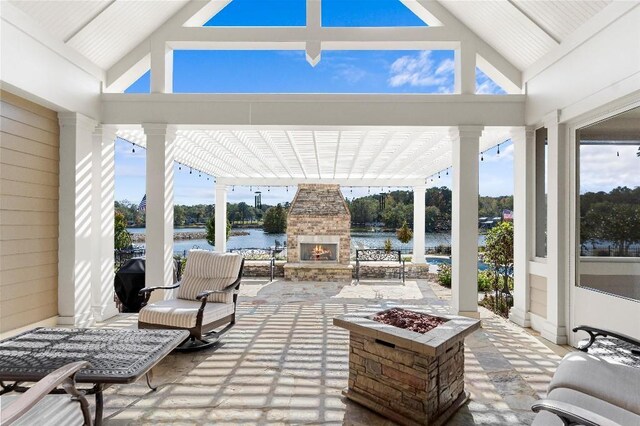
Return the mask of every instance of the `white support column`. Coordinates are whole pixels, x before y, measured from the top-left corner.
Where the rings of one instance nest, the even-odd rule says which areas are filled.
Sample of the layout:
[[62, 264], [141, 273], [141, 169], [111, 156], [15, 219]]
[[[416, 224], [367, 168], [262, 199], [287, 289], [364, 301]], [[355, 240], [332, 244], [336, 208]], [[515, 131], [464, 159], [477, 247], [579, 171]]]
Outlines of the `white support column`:
[[530, 327], [530, 295], [529, 262], [532, 258], [533, 238], [533, 207], [535, 203], [535, 130], [531, 128], [520, 127], [512, 130], [511, 137], [514, 147], [514, 261], [514, 303], [509, 316], [510, 320], [523, 327]]
[[452, 133], [452, 155], [453, 159], [452, 202], [452, 313], [477, 318], [479, 317], [477, 291], [478, 230], [479, 148], [479, 142], [484, 126], [458, 126]]
[[454, 79], [454, 93], [459, 94], [475, 94], [476, 90], [476, 79], [475, 75], [476, 69], [476, 53], [475, 44], [470, 40], [461, 41], [460, 47], [454, 51], [454, 64], [455, 68]]
[[[175, 141], [175, 128], [163, 123], [143, 123], [143, 127], [146, 137], [146, 232], [146, 279], [145, 283], [146, 287], [171, 285], [173, 281], [173, 220], [174, 198], [173, 187], [174, 179]], [[156, 300], [163, 295], [157, 294]]]
[[568, 253], [569, 245], [569, 187], [570, 183], [569, 174], [570, 167], [565, 125], [559, 123], [558, 111], [546, 117], [545, 124], [547, 131], [548, 150], [547, 171], [547, 275], [547, 315], [545, 324], [541, 333], [542, 337], [557, 344], [563, 344], [567, 343], [566, 318], [566, 286], [569, 281], [569, 257]]
[[421, 264], [426, 264], [425, 255], [425, 197], [426, 185], [418, 185], [413, 187], [414, 204], [413, 227], [413, 250], [412, 263]]
[[59, 324], [85, 327], [92, 323], [91, 312], [92, 246], [95, 241], [92, 234], [93, 193], [92, 188], [92, 135], [97, 122], [83, 115], [76, 113], [59, 113], [60, 133], [59, 215], [58, 260], [58, 298]]
[[93, 133], [92, 162], [92, 211], [91, 231], [93, 241], [92, 248], [93, 252], [91, 300], [92, 306], [92, 313], [95, 320], [102, 321], [116, 315], [118, 311], [113, 299], [114, 237], [114, 157], [116, 130], [114, 126], [98, 126]]
[[163, 40], [151, 40], [150, 59], [151, 66], [150, 87], [151, 93], [172, 93], [173, 89], [173, 50]]
[[217, 183], [215, 190], [216, 197], [215, 202], [215, 251], [219, 253], [226, 253], [226, 242], [227, 206], [227, 185]]

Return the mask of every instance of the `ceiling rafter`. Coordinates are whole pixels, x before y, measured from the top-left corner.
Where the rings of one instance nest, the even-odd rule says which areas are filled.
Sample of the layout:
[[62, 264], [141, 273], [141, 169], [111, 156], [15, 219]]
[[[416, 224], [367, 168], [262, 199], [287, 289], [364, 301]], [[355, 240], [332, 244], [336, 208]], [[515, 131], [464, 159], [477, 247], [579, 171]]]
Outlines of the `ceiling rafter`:
[[[264, 161], [264, 159], [260, 154], [256, 152], [256, 148], [254, 147], [252, 143], [247, 143], [251, 136], [248, 132], [242, 132], [234, 131], [232, 132], [238, 141], [242, 144], [245, 149], [253, 155], [255, 159], [261, 163], [273, 176], [277, 176], [279, 174], [274, 170], [273, 170], [267, 161]], [[263, 140], [260, 134], [257, 132], [254, 134], [257, 135], [257, 139]]]
[[231, 161], [226, 161], [221, 164], [214, 161], [215, 159], [213, 153], [202, 147], [199, 142], [200, 136], [192, 134], [188, 136], [180, 135], [182, 139], [181, 138], [180, 148], [189, 154], [189, 156], [184, 156], [184, 164], [190, 166], [192, 165], [197, 168], [197, 160], [205, 161], [211, 164], [211, 170], [215, 176], [226, 175], [232, 176], [237, 175], [243, 175], [247, 177], [250, 176], [233, 165]]
[[288, 173], [289, 177], [294, 178], [294, 175], [292, 171], [283, 159], [281, 154], [278, 149], [275, 148], [271, 139], [272, 137], [270, 132], [264, 131], [259, 131], [265, 143], [272, 153], [274, 153], [276, 158], [281, 165], [286, 171]]
[[316, 133], [315, 131], [311, 131], [312, 142], [314, 147], [316, 163], [317, 167], [317, 173], [319, 178], [322, 179], [320, 160], [318, 149], [318, 145], [316, 137]]
[[389, 140], [393, 137], [393, 132], [389, 131], [388, 131], [382, 140], [381, 144], [380, 145], [380, 149], [378, 149], [376, 155], [372, 156], [371, 160], [368, 163], [364, 168], [363, 170], [363, 174], [366, 173], [377, 160], [383, 152], [385, 150], [381, 149], [388, 144]]
[[406, 153], [406, 150], [412, 146], [417, 140], [424, 136], [424, 132], [416, 132], [413, 136], [408, 138], [391, 158], [387, 160], [387, 164], [380, 170], [376, 173], [380, 176], [383, 176], [384, 174], [402, 154]]
[[417, 156], [415, 159], [408, 163], [394, 174], [391, 178], [395, 178], [404, 174], [406, 170], [415, 170], [415, 165], [424, 162], [426, 162], [425, 158], [431, 157], [433, 153], [438, 151], [441, 147], [445, 145], [445, 138], [441, 138], [438, 142], [435, 142], [432, 146], [421, 155]]
[[365, 140], [367, 133], [366, 131], [362, 131], [358, 145], [350, 170], [348, 174], [348, 179], [351, 179], [356, 163], [356, 159], [358, 159], [360, 155], [361, 150]]
[[224, 162], [224, 168], [221, 163], [220, 168], [226, 169], [226, 173], [232, 176], [237, 173], [243, 174], [246, 176], [251, 176], [243, 170], [243, 168], [238, 166], [238, 162], [236, 157], [225, 149], [216, 144], [210, 143], [213, 141], [204, 132], [191, 132], [190, 138], [186, 142], [187, 146], [202, 152], [202, 156], [209, 159], [213, 162], [217, 158], [224, 158], [228, 160]]
[[252, 166], [249, 162], [244, 159], [244, 155], [238, 155], [233, 151], [233, 147], [231, 148], [228, 147], [228, 135], [234, 136], [232, 132], [226, 131], [224, 132], [215, 132], [213, 136], [211, 133], [205, 132], [205, 134], [214, 141], [218, 143], [213, 145], [218, 149], [222, 149], [228, 154], [235, 157], [238, 162], [254, 172], [261, 178], [267, 177], [263, 173]]
[[290, 146], [292, 149], [294, 153], [299, 164], [301, 170], [303, 174], [304, 178], [307, 178], [307, 174], [302, 161], [293, 141], [291, 137], [291, 135], [289, 131], [285, 131], [286, 136]]

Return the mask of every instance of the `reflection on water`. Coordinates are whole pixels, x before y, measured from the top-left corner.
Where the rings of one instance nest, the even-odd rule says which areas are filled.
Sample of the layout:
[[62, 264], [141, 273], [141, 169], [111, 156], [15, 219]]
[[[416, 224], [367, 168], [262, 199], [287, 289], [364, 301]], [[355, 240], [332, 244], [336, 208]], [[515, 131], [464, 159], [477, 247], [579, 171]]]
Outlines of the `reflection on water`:
[[[244, 229], [241, 231], [249, 233], [245, 235], [231, 236], [227, 243], [227, 249], [256, 248], [268, 248], [276, 245], [276, 240], [281, 246], [286, 240], [286, 234], [267, 234], [261, 229]], [[390, 239], [392, 243], [393, 249], [400, 249], [404, 251], [410, 251], [413, 247], [413, 242], [411, 241], [405, 244], [399, 242], [394, 232], [351, 232], [351, 246], [354, 251], [357, 248], [383, 248], [386, 239]], [[174, 241], [174, 252], [180, 253], [195, 247], [203, 249], [213, 249], [214, 247], [208, 244], [205, 239], [201, 239], [181, 240], [179, 239]], [[444, 233], [429, 233], [425, 235], [425, 247], [435, 247], [441, 245], [448, 246], [452, 243], [450, 234]], [[205, 232], [205, 228], [176, 228], [174, 232]], [[128, 228], [129, 232], [134, 233], [145, 233], [145, 228]], [[484, 235], [480, 235], [478, 241], [480, 245], [484, 245], [485, 240]]]

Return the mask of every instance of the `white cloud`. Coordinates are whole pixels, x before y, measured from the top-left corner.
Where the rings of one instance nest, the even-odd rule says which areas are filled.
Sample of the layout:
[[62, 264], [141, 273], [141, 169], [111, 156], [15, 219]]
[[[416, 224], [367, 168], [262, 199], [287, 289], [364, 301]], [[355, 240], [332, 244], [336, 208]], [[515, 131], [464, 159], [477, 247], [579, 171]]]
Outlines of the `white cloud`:
[[390, 75], [388, 82], [391, 87], [398, 87], [408, 85], [413, 87], [438, 86], [438, 90], [442, 92], [451, 81], [454, 73], [454, 62], [450, 59], [445, 59], [440, 62], [435, 61], [432, 57], [432, 51], [423, 51], [413, 55], [406, 55], [399, 58], [393, 62], [390, 68]]
[[636, 156], [638, 146], [586, 146], [584, 145], [580, 147], [580, 193], [592, 191], [609, 191], [614, 188], [620, 186], [626, 186], [632, 188], [640, 186], [640, 173], [637, 172], [640, 167], [640, 157]]
[[351, 84], [357, 83], [365, 77], [366, 77], [367, 73], [366, 71], [356, 66], [349, 64], [336, 64], [336, 70], [334, 78], [338, 79], [343, 80]]
[[505, 94], [504, 90], [492, 80], [485, 74], [478, 69], [476, 69], [476, 94]]

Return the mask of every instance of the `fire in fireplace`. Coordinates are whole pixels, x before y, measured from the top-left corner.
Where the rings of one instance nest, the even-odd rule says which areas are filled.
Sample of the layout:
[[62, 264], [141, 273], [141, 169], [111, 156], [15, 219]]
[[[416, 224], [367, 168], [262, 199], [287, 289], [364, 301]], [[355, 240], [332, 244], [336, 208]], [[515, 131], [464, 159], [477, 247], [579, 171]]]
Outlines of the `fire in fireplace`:
[[337, 261], [337, 244], [321, 243], [300, 243], [300, 260], [310, 262], [325, 261], [333, 262]]

